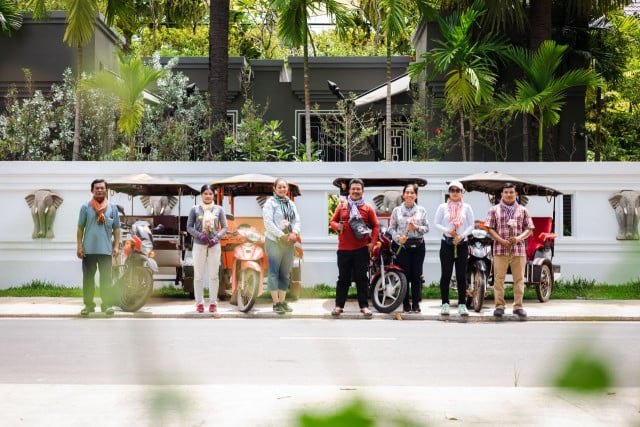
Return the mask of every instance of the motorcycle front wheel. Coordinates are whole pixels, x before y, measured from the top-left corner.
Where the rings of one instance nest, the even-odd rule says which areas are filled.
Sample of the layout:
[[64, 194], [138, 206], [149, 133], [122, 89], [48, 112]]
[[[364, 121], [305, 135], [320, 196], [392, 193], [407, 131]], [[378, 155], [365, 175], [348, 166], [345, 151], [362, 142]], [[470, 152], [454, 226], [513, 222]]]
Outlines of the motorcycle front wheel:
[[257, 271], [249, 269], [245, 269], [237, 274], [240, 279], [237, 284], [237, 289], [236, 289], [238, 309], [242, 312], [249, 312], [253, 307], [257, 297], [259, 286], [260, 275]]
[[473, 287], [474, 285], [472, 300], [472, 305], [475, 312], [480, 312], [484, 303], [486, 287], [487, 283], [486, 274], [482, 271], [477, 271], [472, 273]]
[[153, 275], [151, 270], [146, 267], [133, 267], [132, 269], [125, 272], [118, 281], [116, 287], [119, 294], [120, 306], [124, 312], [135, 312], [144, 306], [148, 300], [153, 290]]
[[397, 309], [403, 301], [407, 292], [407, 283], [406, 276], [400, 271], [391, 270], [384, 273], [384, 284], [382, 279], [382, 275], [378, 278], [372, 288], [371, 293], [372, 304], [378, 312], [385, 313], [390, 313]]

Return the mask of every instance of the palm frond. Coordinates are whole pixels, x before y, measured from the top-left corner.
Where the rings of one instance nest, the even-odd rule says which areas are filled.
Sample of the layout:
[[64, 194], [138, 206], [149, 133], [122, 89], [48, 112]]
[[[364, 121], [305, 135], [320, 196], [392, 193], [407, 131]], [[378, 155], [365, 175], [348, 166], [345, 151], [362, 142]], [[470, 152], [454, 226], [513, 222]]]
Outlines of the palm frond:
[[94, 31], [94, 23], [98, 10], [98, 5], [96, 0], [68, 0], [67, 20], [68, 24], [63, 37], [63, 41], [67, 42], [69, 46], [80, 47], [85, 45], [93, 37]]
[[12, 31], [16, 31], [21, 28], [22, 24], [22, 16], [19, 12], [14, 1], [8, 0], [0, 0], [0, 30], [8, 36], [10, 36]]

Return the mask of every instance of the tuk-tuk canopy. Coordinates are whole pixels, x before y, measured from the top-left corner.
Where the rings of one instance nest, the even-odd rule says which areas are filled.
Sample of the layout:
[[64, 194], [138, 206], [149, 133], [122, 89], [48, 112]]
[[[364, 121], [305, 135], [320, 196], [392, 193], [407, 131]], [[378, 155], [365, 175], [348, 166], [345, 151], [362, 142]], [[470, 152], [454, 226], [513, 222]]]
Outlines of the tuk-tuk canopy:
[[108, 182], [108, 187], [111, 191], [123, 193], [133, 196], [168, 196], [197, 195], [201, 192], [193, 188], [186, 184], [179, 182], [167, 177], [157, 177], [146, 174], [137, 174], [127, 176]]
[[[216, 181], [211, 182], [211, 185], [217, 189], [222, 189], [224, 194], [232, 197], [239, 196], [248, 196], [271, 195], [273, 192], [273, 187], [276, 177], [260, 174], [243, 174]], [[298, 184], [287, 180], [289, 186], [289, 190], [292, 197], [300, 196], [301, 192]]]
[[425, 179], [413, 176], [405, 177], [377, 175], [375, 176], [355, 176], [339, 177], [333, 180], [333, 185], [339, 188], [342, 195], [348, 194], [348, 185], [351, 180], [355, 178], [359, 178], [363, 181], [365, 189], [368, 187], [395, 187], [399, 190], [408, 184], [413, 184], [419, 187], [423, 187], [427, 185], [427, 180]]
[[538, 184], [495, 171], [485, 171], [485, 172], [469, 175], [457, 180], [463, 184], [465, 191], [478, 191], [497, 196], [502, 192], [502, 185], [508, 182], [515, 184], [520, 195], [527, 196], [537, 196], [554, 197], [562, 194], [561, 192], [553, 188]]

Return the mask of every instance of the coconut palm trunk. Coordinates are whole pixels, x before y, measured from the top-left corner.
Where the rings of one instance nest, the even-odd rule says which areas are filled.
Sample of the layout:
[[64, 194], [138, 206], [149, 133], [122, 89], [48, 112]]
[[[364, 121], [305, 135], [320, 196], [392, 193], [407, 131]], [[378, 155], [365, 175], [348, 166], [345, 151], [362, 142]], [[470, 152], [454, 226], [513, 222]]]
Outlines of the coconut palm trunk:
[[81, 130], [81, 113], [82, 109], [81, 102], [81, 91], [78, 90], [82, 74], [83, 56], [83, 50], [82, 46], [78, 46], [77, 48], [76, 81], [75, 102], [74, 133], [72, 153], [72, 161], [75, 161], [79, 159], [80, 140]]
[[229, 15], [229, 0], [215, 0], [210, 2], [209, 43], [209, 67], [208, 82], [209, 104], [211, 112], [211, 123], [212, 129], [209, 147], [207, 151], [207, 159], [211, 160], [214, 154], [223, 153], [225, 148], [224, 139], [225, 131], [224, 127], [227, 121], [228, 63], [228, 37]]
[[386, 116], [385, 120], [386, 124], [385, 129], [385, 160], [390, 161], [392, 160], [392, 146], [391, 142], [392, 120], [391, 88], [391, 41], [389, 37], [387, 37], [386, 44], [387, 49], [386, 66], [386, 87], [387, 91], [386, 98]]
[[305, 39], [303, 45], [303, 75], [304, 93], [305, 115], [305, 157], [307, 161], [311, 161], [311, 133], [310, 94], [310, 80], [309, 75], [308, 52], [308, 45], [307, 43], [308, 31], [305, 30]]

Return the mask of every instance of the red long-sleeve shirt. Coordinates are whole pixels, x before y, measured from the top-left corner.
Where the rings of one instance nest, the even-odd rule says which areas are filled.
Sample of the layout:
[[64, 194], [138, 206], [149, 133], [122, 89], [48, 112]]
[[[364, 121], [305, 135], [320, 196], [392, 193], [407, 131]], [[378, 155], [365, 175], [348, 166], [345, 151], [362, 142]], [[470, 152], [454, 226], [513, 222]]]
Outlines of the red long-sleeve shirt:
[[357, 207], [363, 220], [368, 227], [372, 229], [371, 238], [357, 239], [349, 225], [349, 210], [346, 204], [340, 204], [336, 209], [331, 220], [330, 226], [334, 231], [338, 231], [339, 223], [343, 222], [343, 230], [338, 237], [338, 250], [353, 250], [361, 248], [372, 242], [376, 242], [379, 234], [380, 228], [377, 216], [373, 207], [367, 203]]

